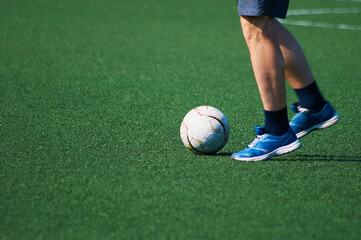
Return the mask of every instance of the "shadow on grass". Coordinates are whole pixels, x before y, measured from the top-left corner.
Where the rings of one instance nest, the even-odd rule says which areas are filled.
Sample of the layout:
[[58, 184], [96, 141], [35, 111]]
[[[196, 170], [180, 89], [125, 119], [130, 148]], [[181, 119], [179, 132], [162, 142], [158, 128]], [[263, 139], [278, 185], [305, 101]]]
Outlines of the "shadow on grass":
[[215, 156], [230, 156], [234, 153], [225, 152], [221, 152], [223, 153], [216, 153]]
[[[266, 161], [272, 160], [279, 161], [328, 161], [333, 162], [331, 161], [348, 162], [360, 162], [361, 164], [361, 156], [350, 156], [342, 155], [338, 156], [326, 155], [310, 155], [301, 154], [297, 155], [293, 155], [291, 159], [290, 157], [279, 156], [274, 157]], [[215, 156], [231, 156], [232, 154], [233, 153], [226, 152], [222, 152], [214, 155]]]
[[341, 155], [337, 156], [329, 155], [306, 155], [303, 154], [299, 155], [295, 155], [294, 158], [286, 158], [280, 159], [282, 158], [277, 159], [277, 161], [328, 161], [333, 162], [331, 161], [348, 162], [360, 162], [361, 164], [361, 156], [353, 156]]

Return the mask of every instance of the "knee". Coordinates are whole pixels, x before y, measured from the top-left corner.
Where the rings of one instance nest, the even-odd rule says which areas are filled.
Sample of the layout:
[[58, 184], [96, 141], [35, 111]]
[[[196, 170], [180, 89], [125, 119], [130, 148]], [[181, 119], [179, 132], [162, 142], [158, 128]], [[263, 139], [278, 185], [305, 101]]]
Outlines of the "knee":
[[273, 20], [275, 20], [271, 17], [265, 16], [240, 16], [240, 20], [242, 28], [243, 35], [245, 39], [246, 43], [248, 43], [252, 41], [259, 41], [263, 38], [268, 38], [272, 36], [272, 28]]

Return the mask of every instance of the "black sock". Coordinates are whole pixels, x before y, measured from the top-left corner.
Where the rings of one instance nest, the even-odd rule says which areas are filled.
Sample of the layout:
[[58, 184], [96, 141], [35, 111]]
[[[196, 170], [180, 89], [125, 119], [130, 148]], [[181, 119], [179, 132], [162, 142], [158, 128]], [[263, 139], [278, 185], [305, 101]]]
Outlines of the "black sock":
[[289, 125], [287, 110], [286, 106], [285, 108], [280, 110], [274, 111], [268, 111], [264, 110], [265, 118], [265, 127], [266, 133], [268, 133], [272, 135], [279, 136], [284, 135], [288, 130], [290, 126]]
[[294, 89], [294, 90], [297, 95], [299, 99], [299, 105], [304, 108], [308, 108], [311, 113], [316, 113], [321, 111], [326, 103], [315, 81], [313, 83], [303, 88], [299, 89]]

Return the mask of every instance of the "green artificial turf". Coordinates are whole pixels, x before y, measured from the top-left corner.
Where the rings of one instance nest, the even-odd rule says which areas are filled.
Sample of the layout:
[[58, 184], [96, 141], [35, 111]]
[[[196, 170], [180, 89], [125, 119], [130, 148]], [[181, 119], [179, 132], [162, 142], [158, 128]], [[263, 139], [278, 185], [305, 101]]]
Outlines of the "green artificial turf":
[[[253, 125], [263, 124], [263, 111], [240, 26], [234, 1], [174, 1], [158, 0], [151, 2], [135, 0], [129, 1], [62, 0], [53, 2], [43, 0], [25, 1], [1, 0], [0, 7], [0, 240], [21, 239], [361, 239], [361, 138], [359, 129], [361, 124], [360, 101], [361, 31], [286, 25], [301, 43], [323, 94], [341, 114], [341, 121], [329, 129], [315, 132], [302, 139], [303, 147], [293, 153], [262, 162], [250, 163], [231, 161], [230, 154], [243, 148], [254, 138]], [[179, 129], [183, 116], [191, 109], [200, 105], [211, 105], [220, 109], [230, 121], [231, 134], [228, 144], [216, 156], [195, 156], [184, 147], [179, 136]], [[289, 20], [309, 21], [360, 26], [360, 13], [349, 14], [289, 16]], [[354, 8], [361, 9], [361, 4], [357, 2], [319, 0], [318, 2], [294, 0], [289, 9]], [[293, 90], [287, 87], [289, 104], [297, 100]]]

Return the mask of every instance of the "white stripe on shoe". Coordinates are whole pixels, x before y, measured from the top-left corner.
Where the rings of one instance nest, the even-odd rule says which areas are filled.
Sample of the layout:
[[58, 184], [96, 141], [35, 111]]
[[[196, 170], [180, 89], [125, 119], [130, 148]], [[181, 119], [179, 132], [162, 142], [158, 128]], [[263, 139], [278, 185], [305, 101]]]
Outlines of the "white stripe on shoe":
[[260, 161], [268, 159], [275, 156], [278, 156], [289, 153], [297, 149], [302, 145], [300, 141], [298, 139], [293, 142], [285, 146], [280, 147], [271, 152], [260, 156], [252, 157], [236, 157], [232, 156], [233, 161], [234, 160], [241, 161]]
[[299, 139], [303, 137], [309, 133], [314, 130], [318, 130], [326, 128], [333, 125], [334, 124], [339, 120], [340, 116], [336, 111], [334, 115], [334, 116], [328, 120], [315, 125], [303, 131], [297, 133], [296, 135]]

